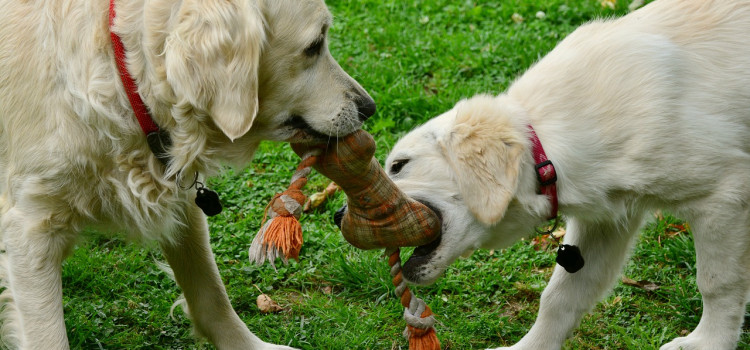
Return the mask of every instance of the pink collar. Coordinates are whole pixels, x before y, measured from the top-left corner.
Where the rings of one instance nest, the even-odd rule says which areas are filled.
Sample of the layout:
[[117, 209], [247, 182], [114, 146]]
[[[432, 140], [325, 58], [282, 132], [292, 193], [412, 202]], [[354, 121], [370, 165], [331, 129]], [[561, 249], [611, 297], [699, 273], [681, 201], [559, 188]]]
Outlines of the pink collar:
[[109, 20], [110, 34], [119, 74], [129, 101], [140, 126], [146, 136], [148, 145], [154, 154], [165, 166], [169, 160], [169, 156], [166, 150], [171, 144], [169, 134], [159, 128], [153, 119], [144, 103], [139, 95], [137, 85], [127, 69], [126, 60], [125, 49], [120, 37], [115, 33], [111, 29], [114, 23], [115, 15], [115, 7], [114, 0], [110, 0], [109, 13]]
[[551, 212], [548, 218], [549, 220], [557, 218], [558, 208], [558, 199], [556, 185], [557, 175], [553, 164], [547, 157], [540, 141], [532, 126], [528, 125], [530, 133], [532, 145], [532, 154], [535, 164], [535, 169], [538, 181], [540, 185], [540, 193], [545, 195], [549, 198], [551, 205]]

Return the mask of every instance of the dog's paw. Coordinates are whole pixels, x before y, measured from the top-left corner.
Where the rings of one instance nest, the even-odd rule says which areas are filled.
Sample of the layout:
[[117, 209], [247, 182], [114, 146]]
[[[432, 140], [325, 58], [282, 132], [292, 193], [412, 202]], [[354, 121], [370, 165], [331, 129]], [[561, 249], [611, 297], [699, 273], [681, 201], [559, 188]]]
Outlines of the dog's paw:
[[670, 342], [660, 347], [660, 350], [694, 350], [703, 349], [703, 347], [689, 340], [687, 336], [674, 339]]
[[717, 337], [700, 337], [692, 334], [685, 337], [676, 338], [661, 347], [660, 350], [704, 350], [702, 349], [723, 350], [725, 349], [730, 350], [735, 349], [735, 342], [727, 342], [727, 344], [718, 344]]
[[264, 350], [299, 350], [299, 349], [287, 346], [267, 343], [259, 349]]
[[265, 344], [258, 349], [261, 350], [299, 350], [299, 349], [286, 346], [282, 345], [278, 345], [267, 343]]

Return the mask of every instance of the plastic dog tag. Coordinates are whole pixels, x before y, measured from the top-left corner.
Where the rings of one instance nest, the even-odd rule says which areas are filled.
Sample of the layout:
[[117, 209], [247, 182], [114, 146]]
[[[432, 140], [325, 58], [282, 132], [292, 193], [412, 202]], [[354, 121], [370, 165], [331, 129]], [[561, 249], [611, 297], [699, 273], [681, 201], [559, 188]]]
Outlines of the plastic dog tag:
[[214, 216], [220, 213], [223, 208], [217, 193], [201, 185], [197, 189], [197, 194], [195, 200], [196, 205], [208, 216]]
[[571, 245], [564, 244], [560, 245], [557, 253], [556, 262], [563, 267], [566, 271], [570, 273], [574, 273], [580, 270], [584, 265], [584, 260], [581, 255], [580, 250], [577, 246]]

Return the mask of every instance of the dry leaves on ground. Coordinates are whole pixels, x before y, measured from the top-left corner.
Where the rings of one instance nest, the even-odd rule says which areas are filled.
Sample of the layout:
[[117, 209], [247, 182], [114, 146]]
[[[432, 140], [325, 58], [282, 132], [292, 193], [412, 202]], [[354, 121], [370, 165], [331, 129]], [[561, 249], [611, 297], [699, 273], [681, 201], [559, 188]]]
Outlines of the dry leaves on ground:
[[627, 277], [622, 277], [622, 283], [626, 285], [635, 287], [648, 291], [654, 291], [660, 288], [658, 285], [652, 282], [644, 280], [636, 281]]
[[256, 301], [258, 307], [261, 313], [270, 313], [282, 311], [283, 309], [281, 306], [271, 299], [268, 295], [264, 294], [260, 294]]
[[337, 192], [340, 188], [336, 183], [332, 182], [321, 192], [318, 192], [310, 195], [303, 208], [303, 212], [308, 212], [318, 207], [324, 203], [330, 197]]

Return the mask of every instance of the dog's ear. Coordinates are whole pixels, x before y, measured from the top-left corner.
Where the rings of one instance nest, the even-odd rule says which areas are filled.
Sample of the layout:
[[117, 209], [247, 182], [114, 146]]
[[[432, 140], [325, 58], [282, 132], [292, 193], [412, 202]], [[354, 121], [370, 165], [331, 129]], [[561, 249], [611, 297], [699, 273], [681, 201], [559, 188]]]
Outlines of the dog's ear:
[[523, 141], [515, 130], [506, 109], [499, 106], [496, 98], [482, 95], [459, 103], [456, 107], [456, 118], [452, 128], [441, 143], [442, 150], [452, 169], [460, 193], [471, 212], [484, 224], [491, 225], [501, 221], [518, 187], [521, 162], [524, 146]]
[[261, 51], [265, 36], [262, 16], [252, 1], [228, 0], [183, 0], [174, 20], [175, 24], [165, 43], [165, 61], [168, 82], [172, 87], [179, 101], [186, 102], [199, 111], [209, 114], [217, 127], [229, 138], [233, 140], [247, 133], [251, 127], [258, 111], [258, 71]]

